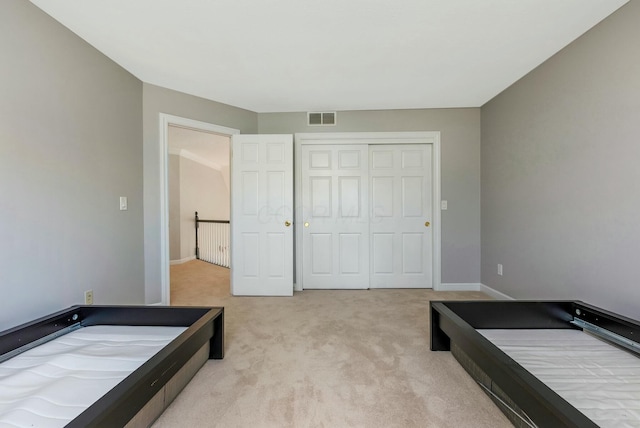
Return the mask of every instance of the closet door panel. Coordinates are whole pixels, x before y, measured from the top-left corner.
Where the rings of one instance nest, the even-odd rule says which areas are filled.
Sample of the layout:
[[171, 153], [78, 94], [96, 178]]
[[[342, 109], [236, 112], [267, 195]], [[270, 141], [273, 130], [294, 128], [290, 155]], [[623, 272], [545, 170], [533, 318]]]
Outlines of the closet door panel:
[[369, 287], [369, 205], [368, 148], [366, 144], [351, 145], [345, 144], [334, 145], [302, 145], [302, 196], [303, 224], [296, 226], [302, 228], [303, 283], [305, 289], [352, 289]]
[[302, 231], [302, 278], [305, 289], [322, 288], [432, 288], [432, 267], [433, 237], [430, 223], [433, 219], [432, 194], [432, 144], [349, 145], [345, 144], [301, 146], [302, 196], [303, 223], [298, 226]]
[[431, 156], [432, 146], [425, 144], [415, 145], [370, 145], [371, 221], [371, 255], [370, 288], [432, 288], [432, 234], [430, 226], [432, 219], [431, 186]]

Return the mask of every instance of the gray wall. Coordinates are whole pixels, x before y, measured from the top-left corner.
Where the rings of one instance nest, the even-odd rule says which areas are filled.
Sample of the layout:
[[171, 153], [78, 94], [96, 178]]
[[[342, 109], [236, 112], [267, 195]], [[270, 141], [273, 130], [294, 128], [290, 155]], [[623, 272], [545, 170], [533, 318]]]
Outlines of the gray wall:
[[258, 115], [260, 134], [277, 133], [322, 132], [376, 132], [399, 131], [441, 131], [441, 181], [442, 199], [448, 200], [448, 211], [442, 211], [442, 269], [441, 282], [446, 283], [467, 283], [478, 284], [480, 280], [480, 109], [435, 109], [368, 111], [348, 111], [338, 112], [337, 126], [328, 127], [306, 126], [306, 113], [271, 113]]
[[256, 113], [145, 83], [143, 87], [143, 121], [144, 145], [143, 149], [144, 167], [144, 249], [145, 271], [145, 297], [146, 303], [157, 303], [161, 301], [162, 294], [161, 285], [161, 231], [160, 182], [161, 178], [159, 134], [159, 114], [163, 113], [237, 129], [244, 133], [258, 133], [258, 119]]
[[[550, 299], [580, 299], [640, 319], [640, 105], [640, 1], [632, 1], [497, 97], [482, 107], [482, 283], [515, 298]], [[504, 264], [504, 277], [496, 276], [496, 263]]]
[[[3, 57], [0, 73], [0, 291], [0, 330], [84, 301], [84, 290], [93, 289], [97, 304], [144, 304], [142, 177], [142, 83], [27, 1], [19, 0], [3, 0], [0, 4], [0, 51]], [[119, 196], [129, 197], [129, 211], [119, 211]]]

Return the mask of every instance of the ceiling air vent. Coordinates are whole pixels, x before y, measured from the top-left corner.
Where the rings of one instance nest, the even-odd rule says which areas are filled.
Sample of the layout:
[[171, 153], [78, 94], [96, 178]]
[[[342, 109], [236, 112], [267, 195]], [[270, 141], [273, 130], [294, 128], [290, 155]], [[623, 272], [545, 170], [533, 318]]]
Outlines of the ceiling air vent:
[[336, 112], [308, 112], [308, 126], [336, 126]]

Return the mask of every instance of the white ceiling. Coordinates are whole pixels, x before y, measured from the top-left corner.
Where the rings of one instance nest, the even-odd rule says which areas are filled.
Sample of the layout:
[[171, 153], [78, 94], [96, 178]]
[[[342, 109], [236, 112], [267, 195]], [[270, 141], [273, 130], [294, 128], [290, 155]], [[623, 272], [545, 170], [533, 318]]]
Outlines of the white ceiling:
[[144, 82], [150, 83], [258, 112], [474, 107], [482, 105], [624, 4], [627, 0], [195, 0], [30, 0], [35, 4]]
[[211, 133], [173, 126], [169, 126], [168, 140], [169, 142], [169, 153], [184, 156], [218, 170], [223, 170], [229, 166], [230, 150], [230, 141], [229, 137]]

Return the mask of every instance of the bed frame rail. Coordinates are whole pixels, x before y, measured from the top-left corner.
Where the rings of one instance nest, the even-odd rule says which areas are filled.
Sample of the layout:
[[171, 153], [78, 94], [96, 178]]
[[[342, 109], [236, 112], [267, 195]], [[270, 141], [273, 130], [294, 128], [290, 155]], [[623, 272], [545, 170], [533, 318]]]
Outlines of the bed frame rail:
[[570, 324], [575, 307], [573, 302], [476, 301], [472, 302], [431, 301], [431, 351], [449, 351], [453, 342], [486, 376], [487, 380], [481, 385], [496, 395], [505, 394], [538, 427], [596, 427], [598, 426], [476, 331], [476, 329], [505, 328], [519, 329], [524, 328], [567, 329], [578, 328]]
[[186, 330], [67, 425], [67, 427], [106, 427], [125, 426], [167, 383], [191, 358], [203, 348], [208, 349], [208, 359], [222, 359], [224, 355], [224, 308], [195, 307], [118, 306], [75, 306], [0, 333], [0, 355], [13, 354], [27, 348], [32, 344], [56, 337], [77, 326], [107, 325], [156, 326], [184, 326]]

